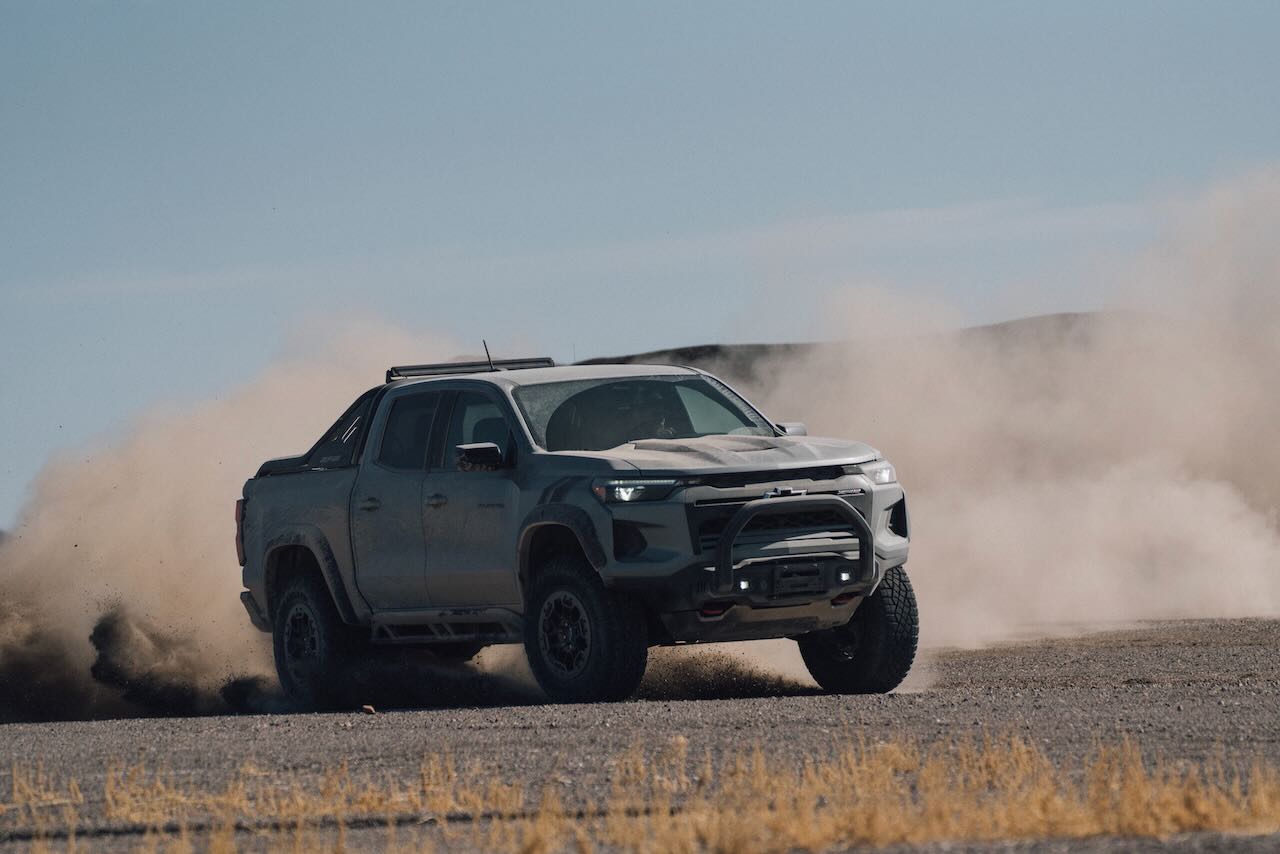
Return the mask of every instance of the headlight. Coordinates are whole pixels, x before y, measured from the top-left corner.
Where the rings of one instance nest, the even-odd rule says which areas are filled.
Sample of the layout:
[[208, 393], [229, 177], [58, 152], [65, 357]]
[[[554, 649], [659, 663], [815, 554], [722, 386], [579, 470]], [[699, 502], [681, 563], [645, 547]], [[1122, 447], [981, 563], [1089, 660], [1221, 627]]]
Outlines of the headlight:
[[592, 492], [604, 503], [627, 503], [641, 501], [659, 500], [666, 497], [681, 483], [677, 479], [611, 479], [593, 481]]
[[885, 460], [862, 464], [861, 473], [869, 478], [873, 484], [882, 485], [896, 482], [896, 472], [892, 464]]

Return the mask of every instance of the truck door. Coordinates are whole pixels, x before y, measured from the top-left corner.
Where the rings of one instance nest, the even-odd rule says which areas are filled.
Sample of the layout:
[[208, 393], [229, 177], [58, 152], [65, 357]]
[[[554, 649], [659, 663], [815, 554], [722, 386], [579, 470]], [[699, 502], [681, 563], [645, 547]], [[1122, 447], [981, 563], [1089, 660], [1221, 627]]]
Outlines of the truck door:
[[491, 471], [461, 471], [457, 468], [454, 449], [459, 444], [493, 442], [503, 448], [510, 460], [515, 449], [514, 435], [505, 406], [497, 395], [477, 390], [459, 390], [455, 395], [439, 460], [433, 460], [424, 491], [427, 552], [427, 590], [436, 605], [507, 606], [518, 605], [515, 529], [519, 494], [512, 467]]
[[423, 487], [430, 436], [440, 410], [441, 392], [415, 392], [411, 389], [387, 401], [372, 426], [371, 440], [353, 490], [350, 511], [352, 538], [358, 588], [376, 610], [419, 608], [430, 604], [425, 578], [426, 558], [423, 525]]

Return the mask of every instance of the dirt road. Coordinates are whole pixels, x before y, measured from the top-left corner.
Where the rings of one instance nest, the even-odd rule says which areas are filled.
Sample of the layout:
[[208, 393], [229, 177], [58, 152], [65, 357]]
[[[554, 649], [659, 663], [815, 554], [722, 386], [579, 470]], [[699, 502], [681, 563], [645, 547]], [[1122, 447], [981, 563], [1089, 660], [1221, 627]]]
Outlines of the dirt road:
[[[842, 697], [821, 695], [798, 683], [755, 682], [741, 675], [721, 684], [734, 699], [671, 699], [691, 695], [687, 675], [664, 688], [660, 681], [646, 685], [647, 698], [619, 704], [580, 706], [505, 705], [392, 712], [129, 720], [0, 726], [0, 802], [11, 802], [11, 768], [42, 768], [52, 780], [77, 779], [86, 799], [77, 816], [81, 840], [121, 825], [104, 814], [103, 779], [111, 762], [138, 763], [169, 771], [181, 785], [218, 788], [249, 764], [257, 775], [286, 780], [307, 779], [345, 762], [356, 779], [410, 778], [419, 773], [424, 756], [450, 756], [460, 764], [488, 767], [496, 777], [536, 790], [547, 782], [560, 786], [565, 803], [603, 803], [617, 769], [614, 759], [638, 745], [648, 754], [665, 750], [676, 735], [685, 737], [690, 756], [724, 757], [758, 745], [770, 756], [794, 760], [826, 755], [849, 738], [907, 736], [925, 743], [971, 736], [1018, 734], [1040, 745], [1056, 761], [1083, 757], [1096, 742], [1134, 738], [1148, 754], [1181, 761], [1220, 757], [1231, 763], [1259, 758], [1280, 764], [1280, 621], [1199, 621], [1148, 625], [1078, 637], [1003, 646], [979, 651], [937, 651], [924, 656], [914, 681], [922, 690], [886, 696]], [[1196, 836], [1177, 842], [1191, 851], [1231, 844], [1234, 850], [1272, 850], [1280, 840], [1231, 840]], [[0, 815], [0, 847], [27, 845], [31, 824], [13, 811]], [[130, 833], [96, 839], [101, 846], [132, 848], [140, 839]], [[667, 664], [672, 672], [685, 673], [692, 664]], [[785, 696], [749, 696], [779, 689]]]

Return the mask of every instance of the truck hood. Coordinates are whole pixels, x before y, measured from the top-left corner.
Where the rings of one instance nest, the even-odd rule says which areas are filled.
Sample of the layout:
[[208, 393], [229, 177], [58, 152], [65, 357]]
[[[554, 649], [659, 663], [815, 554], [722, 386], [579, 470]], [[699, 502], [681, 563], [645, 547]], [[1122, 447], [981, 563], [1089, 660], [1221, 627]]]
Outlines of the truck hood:
[[596, 454], [633, 465], [644, 474], [673, 473], [701, 473], [713, 471], [738, 470], [766, 471], [834, 464], [862, 463], [875, 459], [880, 455], [875, 449], [864, 443], [817, 437], [783, 436], [774, 437], [754, 436], [717, 435], [697, 438], [664, 440], [658, 439], [635, 441]]

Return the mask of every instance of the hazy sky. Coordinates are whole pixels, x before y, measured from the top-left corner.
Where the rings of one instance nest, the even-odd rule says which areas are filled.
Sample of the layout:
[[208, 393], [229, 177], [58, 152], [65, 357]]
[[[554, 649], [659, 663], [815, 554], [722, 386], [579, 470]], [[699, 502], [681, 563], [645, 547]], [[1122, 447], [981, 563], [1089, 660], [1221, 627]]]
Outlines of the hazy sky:
[[149, 404], [209, 397], [254, 375], [296, 335], [321, 335], [358, 315], [470, 342], [486, 337], [501, 356], [536, 350], [563, 359], [718, 340], [786, 340], [856, 334], [826, 320], [829, 295], [852, 283], [874, 282], [958, 303], [971, 321], [1100, 305], [1103, 297], [1090, 274], [1098, 260], [1139, 247], [1159, 226], [1161, 199], [1280, 157], [1280, 3], [687, 3], [657, 4], [0, 2], [0, 439], [0, 528], [10, 525], [29, 481], [49, 454], [115, 428]]

